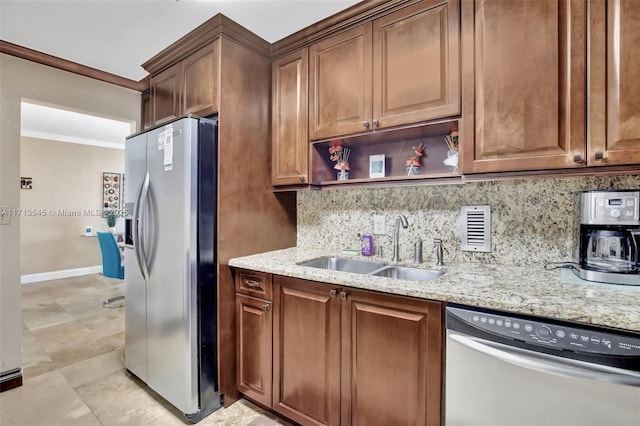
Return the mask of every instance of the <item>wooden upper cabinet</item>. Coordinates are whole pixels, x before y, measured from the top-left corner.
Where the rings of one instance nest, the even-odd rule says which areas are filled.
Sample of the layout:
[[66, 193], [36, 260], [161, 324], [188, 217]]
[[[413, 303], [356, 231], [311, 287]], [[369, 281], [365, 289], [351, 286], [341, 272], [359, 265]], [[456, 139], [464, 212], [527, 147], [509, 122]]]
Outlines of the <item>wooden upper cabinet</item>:
[[371, 124], [371, 99], [372, 95], [371, 72], [372, 63], [371, 50], [371, 23], [367, 23], [310, 46], [309, 51], [309, 80], [310, 84], [309, 101], [309, 131], [311, 139], [319, 139], [366, 130]]
[[309, 159], [308, 124], [308, 49], [304, 48], [299, 51], [288, 55], [277, 60], [272, 63], [272, 185], [291, 185], [308, 183], [308, 163]]
[[391, 127], [457, 115], [460, 111], [459, 26], [459, 1], [424, 0], [310, 46], [309, 71], [310, 81], [309, 106], [309, 137], [315, 140]]
[[590, 33], [589, 71], [590, 69], [588, 164], [594, 166], [633, 164], [640, 164], [640, 56], [637, 51], [640, 44], [640, 3], [636, 0], [610, 0], [606, 2], [599, 0], [589, 1]]
[[463, 173], [508, 171], [580, 167], [585, 166], [586, 30], [586, 9], [584, 1], [544, 0], [533, 1], [521, 0], [478, 0], [462, 2], [463, 120], [460, 145]]
[[176, 64], [150, 78], [152, 120], [153, 124], [159, 124], [176, 118], [181, 115], [180, 94], [180, 64]]
[[184, 93], [182, 101], [184, 101], [183, 114], [193, 114], [204, 117], [212, 114], [218, 111], [218, 84], [220, 49], [220, 39], [187, 57], [183, 62], [183, 81]]
[[342, 425], [439, 425], [441, 420], [442, 316], [440, 303], [354, 290], [346, 290], [342, 306]]
[[373, 126], [382, 128], [460, 114], [459, 28], [459, 2], [423, 1], [372, 22], [373, 23]]
[[220, 38], [191, 54], [179, 62], [160, 72], [150, 78], [152, 113], [152, 124], [160, 124], [186, 114], [192, 114], [203, 117], [208, 116], [218, 111], [219, 87]]

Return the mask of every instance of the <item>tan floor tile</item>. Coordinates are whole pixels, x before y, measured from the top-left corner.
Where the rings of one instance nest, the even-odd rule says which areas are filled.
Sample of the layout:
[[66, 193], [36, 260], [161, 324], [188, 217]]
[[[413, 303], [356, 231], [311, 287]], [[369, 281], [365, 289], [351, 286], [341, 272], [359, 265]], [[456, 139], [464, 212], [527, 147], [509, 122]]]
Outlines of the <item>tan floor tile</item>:
[[70, 384], [75, 388], [116, 372], [124, 370], [124, 356], [123, 349], [106, 353], [65, 367], [60, 370]]
[[0, 425], [5, 426], [33, 426], [44, 425], [49, 426], [60, 425], [77, 424], [78, 419], [91, 413], [87, 405], [83, 402], [60, 372], [51, 372], [25, 381], [25, 385], [0, 394]]
[[[148, 388], [145, 384], [124, 370], [124, 308], [104, 309], [101, 301], [124, 293], [124, 281], [95, 275], [22, 285], [23, 332], [23, 372], [26, 383], [23, 387], [0, 394], [0, 426], [18, 425], [22, 426], [41, 425], [94, 425], [177, 426], [190, 424], [177, 409]], [[220, 409], [201, 421], [198, 425], [253, 426], [289, 424], [244, 400], [240, 400], [227, 409]], [[45, 414], [50, 410], [53, 415]]]
[[145, 425], [170, 412], [149, 393], [143, 383], [122, 371], [118, 371], [78, 387], [76, 391], [103, 425], [116, 425], [120, 424], [133, 425]]
[[40, 303], [36, 306], [31, 308], [28, 306], [23, 308], [23, 323], [32, 331], [43, 328], [74, 321], [75, 319], [72, 315], [61, 307], [54, 301], [50, 301], [47, 303]]

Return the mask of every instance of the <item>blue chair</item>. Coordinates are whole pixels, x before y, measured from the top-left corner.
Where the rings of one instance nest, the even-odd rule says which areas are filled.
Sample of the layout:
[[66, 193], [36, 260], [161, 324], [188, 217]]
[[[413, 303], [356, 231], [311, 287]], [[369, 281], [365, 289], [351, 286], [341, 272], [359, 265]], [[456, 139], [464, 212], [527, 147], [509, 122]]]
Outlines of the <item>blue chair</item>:
[[[104, 276], [113, 278], [124, 279], [124, 266], [122, 265], [120, 251], [114, 236], [112, 233], [97, 232], [99, 242], [102, 255], [103, 273]], [[119, 296], [103, 301], [104, 308], [110, 308], [111, 303], [119, 300], [123, 300], [125, 296]]]

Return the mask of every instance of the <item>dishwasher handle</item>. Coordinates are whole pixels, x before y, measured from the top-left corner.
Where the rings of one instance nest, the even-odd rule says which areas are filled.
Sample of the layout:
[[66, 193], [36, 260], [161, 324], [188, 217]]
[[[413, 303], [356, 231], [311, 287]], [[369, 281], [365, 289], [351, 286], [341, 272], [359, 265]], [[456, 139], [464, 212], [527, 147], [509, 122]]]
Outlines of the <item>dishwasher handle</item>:
[[551, 355], [519, 348], [470, 336], [449, 332], [448, 337], [459, 344], [505, 362], [525, 368], [545, 373], [574, 378], [581, 378], [640, 387], [640, 373], [623, 369], [566, 358]]

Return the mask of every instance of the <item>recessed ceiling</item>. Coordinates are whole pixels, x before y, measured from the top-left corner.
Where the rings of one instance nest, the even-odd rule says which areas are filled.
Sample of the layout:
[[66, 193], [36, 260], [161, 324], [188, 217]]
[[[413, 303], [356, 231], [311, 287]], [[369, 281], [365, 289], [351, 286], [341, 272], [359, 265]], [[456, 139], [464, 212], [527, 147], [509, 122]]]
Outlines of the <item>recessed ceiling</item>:
[[136, 124], [67, 110], [61, 108], [23, 101], [21, 105], [21, 136], [64, 142], [75, 143], [120, 149], [124, 149], [125, 138], [134, 132]]

